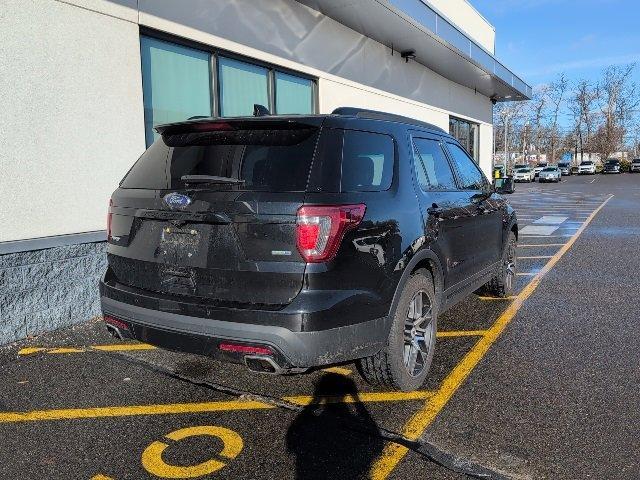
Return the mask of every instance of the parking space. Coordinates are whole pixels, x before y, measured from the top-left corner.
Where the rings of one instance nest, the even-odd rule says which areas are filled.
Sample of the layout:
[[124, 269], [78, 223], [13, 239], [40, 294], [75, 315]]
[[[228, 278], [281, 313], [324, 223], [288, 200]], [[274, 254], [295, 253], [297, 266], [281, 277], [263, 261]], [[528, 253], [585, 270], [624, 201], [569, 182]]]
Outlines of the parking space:
[[589, 189], [581, 177], [559, 185], [520, 187], [509, 199], [519, 214], [518, 274], [514, 296], [504, 299], [473, 296], [441, 315], [438, 326], [438, 343], [431, 373], [423, 390], [411, 393], [388, 392], [363, 383], [352, 363], [295, 376], [262, 376], [251, 373], [241, 366], [224, 364], [202, 357], [169, 352], [135, 342], [114, 342], [98, 320], [15, 344], [0, 350], [0, 380], [4, 387], [0, 392], [0, 478], [85, 478], [94, 480], [156, 478], [347, 478], [406, 478], [418, 471], [434, 478], [455, 478], [463, 473], [483, 472], [498, 479], [505, 469], [513, 473], [527, 472], [527, 465], [513, 460], [493, 469], [472, 452], [454, 449], [446, 440], [430, 442], [429, 428], [502, 334], [537, 289], [545, 289], [544, 276], [553, 269], [610, 199], [609, 192]]

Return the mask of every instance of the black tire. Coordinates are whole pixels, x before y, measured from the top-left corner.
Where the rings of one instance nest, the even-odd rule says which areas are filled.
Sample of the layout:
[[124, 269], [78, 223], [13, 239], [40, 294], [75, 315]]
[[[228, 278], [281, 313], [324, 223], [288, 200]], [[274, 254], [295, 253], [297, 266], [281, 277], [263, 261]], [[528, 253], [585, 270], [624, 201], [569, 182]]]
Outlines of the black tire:
[[516, 249], [517, 245], [517, 241], [514, 232], [510, 232], [506, 242], [503, 248], [500, 265], [497, 273], [485, 286], [484, 290], [487, 294], [502, 298], [510, 296], [513, 292], [517, 267]]
[[[357, 360], [357, 367], [360, 374], [370, 385], [380, 385], [402, 391], [413, 391], [419, 389], [425, 381], [432, 361], [435, 347], [437, 326], [437, 314], [439, 310], [440, 300], [434, 289], [434, 283], [429, 271], [422, 269], [414, 273], [406, 282], [392, 317], [391, 327], [385, 348], [373, 356]], [[420, 315], [417, 319], [416, 313], [418, 295], [422, 304]], [[416, 324], [422, 325], [428, 322], [423, 332], [416, 331]], [[410, 372], [412, 359], [414, 372]], [[427, 299], [430, 305], [424, 304]]]

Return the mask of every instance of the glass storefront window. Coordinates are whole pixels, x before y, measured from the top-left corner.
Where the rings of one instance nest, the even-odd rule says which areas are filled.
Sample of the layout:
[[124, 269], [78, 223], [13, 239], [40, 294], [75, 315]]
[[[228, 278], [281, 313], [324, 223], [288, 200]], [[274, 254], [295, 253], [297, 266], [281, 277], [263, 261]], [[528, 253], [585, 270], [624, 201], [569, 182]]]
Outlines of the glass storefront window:
[[259, 104], [269, 108], [268, 77], [268, 69], [263, 67], [229, 58], [221, 57], [218, 60], [220, 103], [220, 116], [243, 116], [252, 115], [254, 104]]
[[152, 37], [141, 36], [141, 55], [143, 82], [143, 95], [145, 126], [145, 135], [147, 147], [159, 136], [152, 128], [159, 124], [185, 120], [192, 116], [201, 115], [208, 116], [212, 115], [211, 104], [211, 76], [210, 65], [211, 53], [160, 40]]
[[[157, 38], [150, 33], [140, 37], [145, 125], [145, 138], [148, 147], [159, 135], [153, 130], [156, 125], [187, 120], [191, 116], [217, 116], [228, 117], [252, 115], [254, 104], [264, 105], [274, 114], [311, 114], [315, 112], [317, 89], [313, 79], [290, 72], [284, 72], [275, 66], [234, 58], [205, 45], [186, 46], [179, 41], [175, 42]], [[212, 87], [217, 84], [217, 91]]]
[[467, 151], [476, 163], [479, 163], [479, 124], [454, 117], [450, 117], [449, 127], [451, 135], [458, 140]]
[[311, 80], [277, 71], [275, 74], [276, 100], [276, 114], [309, 114], [313, 112], [313, 83]]

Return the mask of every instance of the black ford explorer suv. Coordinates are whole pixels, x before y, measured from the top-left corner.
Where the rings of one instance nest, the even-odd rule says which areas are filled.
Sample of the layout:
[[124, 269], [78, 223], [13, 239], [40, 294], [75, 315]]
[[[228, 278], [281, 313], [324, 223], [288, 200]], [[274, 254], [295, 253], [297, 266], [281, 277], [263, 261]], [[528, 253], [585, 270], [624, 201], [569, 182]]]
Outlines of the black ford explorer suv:
[[440, 128], [404, 117], [352, 108], [339, 108], [330, 115], [245, 117], [230, 119], [208, 118], [158, 126], [160, 136], [131, 168], [112, 197], [108, 219], [108, 268], [100, 285], [103, 315], [109, 330], [119, 338], [132, 338], [172, 350], [195, 353], [244, 364], [251, 370], [272, 373], [291, 373], [354, 359], [366, 381], [408, 391], [422, 386], [434, 354], [438, 314], [481, 287], [498, 296], [510, 295], [514, 279], [517, 226], [513, 209], [501, 198], [462, 147]]

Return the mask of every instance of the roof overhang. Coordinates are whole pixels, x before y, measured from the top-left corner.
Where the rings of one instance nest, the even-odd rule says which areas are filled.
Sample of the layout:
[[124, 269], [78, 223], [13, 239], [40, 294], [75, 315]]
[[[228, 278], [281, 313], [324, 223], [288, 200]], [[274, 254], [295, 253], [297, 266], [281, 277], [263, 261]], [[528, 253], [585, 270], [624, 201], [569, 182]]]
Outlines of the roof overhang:
[[297, 0], [298, 2], [318, 11], [352, 29], [387, 46], [398, 54], [403, 51], [415, 50], [415, 60], [446, 78], [452, 81], [470, 88], [496, 101], [518, 101], [530, 99], [532, 94], [531, 87], [497, 60], [492, 54], [477, 44], [436, 11], [420, 0]]

